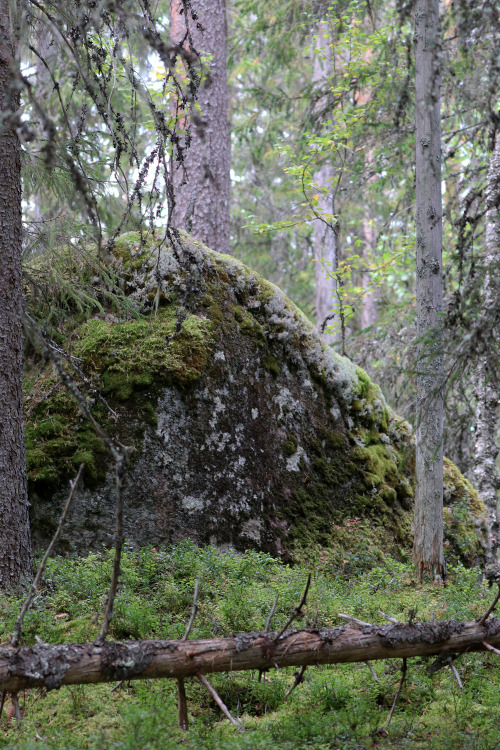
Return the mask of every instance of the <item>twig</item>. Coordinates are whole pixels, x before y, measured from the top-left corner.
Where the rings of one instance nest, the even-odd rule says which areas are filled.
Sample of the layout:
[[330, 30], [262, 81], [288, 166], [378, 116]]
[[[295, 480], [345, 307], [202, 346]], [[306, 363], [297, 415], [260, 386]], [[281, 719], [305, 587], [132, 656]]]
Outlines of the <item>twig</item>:
[[264, 631], [266, 634], [269, 630], [271, 625], [272, 620], [276, 610], [279, 597], [279, 594], [277, 594], [274, 602], [271, 609], [267, 620], [266, 623]]
[[369, 670], [375, 682], [379, 683], [379, 679], [370, 661], [366, 660], [365, 663]]
[[200, 681], [207, 689], [210, 693], [217, 704], [224, 714], [231, 722], [235, 726], [239, 728], [240, 724], [231, 714], [226, 706], [218, 694], [213, 687], [204, 676], [199, 671], [195, 674]]
[[[183, 678], [179, 678], [177, 681], [178, 685], [178, 727], [187, 732], [189, 726], [189, 722], [187, 708], [187, 700], [185, 688], [185, 683]], [[187, 641], [193, 625], [198, 610], [197, 599], [198, 601], [199, 583], [199, 578], [197, 578], [195, 586], [191, 615], [184, 635], [181, 641]]]
[[10, 645], [14, 647], [18, 645], [22, 632], [24, 618], [34, 598], [48, 559], [54, 548], [60, 536], [72, 500], [85, 464], [81, 464], [74, 480], [70, 481], [70, 491], [60, 519], [58, 527], [43, 557], [35, 577], [33, 581], [20, 613], [16, 621]]
[[116, 523], [115, 552], [111, 582], [107, 600], [106, 609], [101, 630], [96, 642], [101, 643], [105, 641], [108, 633], [110, 623], [113, 617], [113, 611], [120, 575], [121, 556], [124, 542], [123, 519], [123, 490], [125, 481], [127, 458], [127, 453], [120, 455], [119, 452], [115, 458], [116, 466]]
[[6, 692], [2, 692], [0, 695], [1, 696], [0, 701], [0, 721], [1, 719], [1, 718], [3, 710], [6, 697]]
[[500, 655], [500, 650], [498, 649], [497, 649], [486, 642], [484, 641], [482, 641], [482, 645], [488, 650], [495, 654]]
[[303, 666], [300, 671], [295, 674], [295, 679], [293, 684], [285, 694], [283, 700], [287, 699], [291, 693], [295, 690], [296, 687], [304, 681], [303, 676], [308, 666]]
[[352, 616], [340, 613], [336, 614], [339, 618], [347, 620], [349, 622], [354, 625], [362, 627], [371, 627], [371, 624], [360, 620]]
[[183, 678], [180, 678], [177, 680], [178, 684], [178, 725], [182, 730], [187, 731], [189, 727], [189, 724], [187, 708], [187, 699], [185, 689], [185, 683]]
[[458, 685], [461, 690], [463, 690], [463, 684], [457, 669], [453, 661], [451, 661], [450, 666]]
[[[279, 597], [278, 593], [272, 606], [265, 626], [264, 633], [267, 633], [269, 630], [271, 625], [272, 619], [275, 613]], [[258, 675], [258, 682], [261, 682], [264, 673], [269, 670], [264, 670], [260, 669]]]
[[379, 610], [379, 614], [385, 619], [396, 625], [398, 625], [401, 623], [397, 619], [390, 616], [383, 612], [384, 611]]
[[196, 616], [198, 611], [198, 607], [197, 603], [199, 588], [199, 578], [197, 578], [194, 593], [192, 607], [191, 615], [184, 635], [182, 639], [185, 642], [188, 638], [190, 633]]
[[279, 641], [279, 640], [286, 630], [287, 630], [294, 620], [302, 614], [302, 609], [306, 602], [307, 596], [311, 581], [311, 574], [309, 573], [305, 589], [301, 600], [297, 608], [295, 608], [293, 613], [285, 625], [276, 637], [275, 639], [275, 643]]
[[388, 719], [386, 727], [390, 725], [397, 702], [403, 685], [406, 677], [407, 666], [407, 662], [406, 658], [403, 658], [402, 673], [401, 679], [398, 687]]
[[124, 684], [125, 680], [122, 680], [116, 684], [110, 691], [112, 693], [117, 691], [121, 689]]
[[13, 705], [15, 713], [15, 717], [18, 725], [21, 723], [22, 717], [18, 699], [17, 694], [18, 693], [12, 693], [11, 696], [12, 705]]
[[499, 585], [499, 589], [495, 598], [493, 602], [488, 609], [484, 615], [478, 621], [479, 625], [484, 625], [487, 619], [491, 613], [492, 613], [500, 599], [500, 583]]

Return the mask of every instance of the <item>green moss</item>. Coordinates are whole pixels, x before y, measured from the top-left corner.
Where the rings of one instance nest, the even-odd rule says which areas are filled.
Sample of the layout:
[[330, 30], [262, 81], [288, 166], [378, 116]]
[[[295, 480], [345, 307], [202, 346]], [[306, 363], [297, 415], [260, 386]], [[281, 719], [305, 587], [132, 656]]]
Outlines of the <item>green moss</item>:
[[273, 377], [277, 377], [280, 373], [281, 369], [278, 360], [273, 356], [269, 354], [263, 359], [262, 364], [265, 369], [273, 375]]
[[289, 457], [295, 454], [298, 448], [298, 443], [297, 438], [293, 435], [289, 433], [286, 440], [283, 443], [283, 453], [285, 457]]
[[115, 324], [98, 319], [91, 319], [82, 327], [79, 338], [74, 345], [75, 354], [82, 359], [92, 375], [100, 380], [104, 391], [122, 401], [129, 399], [136, 390], [140, 390], [159, 382], [174, 382], [181, 385], [186, 385], [197, 380], [204, 370], [207, 360], [207, 351], [211, 338], [211, 323], [195, 315], [191, 315], [182, 323], [180, 331], [176, 332], [176, 319], [172, 309], [159, 309], [156, 316]]
[[262, 326], [247, 309], [235, 305], [234, 310], [235, 319], [238, 323], [239, 329], [245, 334], [251, 337], [259, 346], [263, 346], [266, 342], [266, 335]]
[[484, 553], [486, 542], [486, 509], [477, 492], [470, 483], [459, 471], [457, 467], [448, 459], [444, 458], [445, 503], [447, 504], [443, 512], [445, 543], [447, 547], [447, 558], [454, 560], [459, 559], [475, 565]]

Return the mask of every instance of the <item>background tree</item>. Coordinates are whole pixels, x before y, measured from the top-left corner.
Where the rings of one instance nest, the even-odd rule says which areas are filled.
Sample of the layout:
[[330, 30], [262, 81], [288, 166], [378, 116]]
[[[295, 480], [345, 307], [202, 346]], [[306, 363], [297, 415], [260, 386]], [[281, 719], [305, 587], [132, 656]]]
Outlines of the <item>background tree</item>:
[[20, 144], [17, 130], [20, 124], [19, 111], [19, 61], [13, 31], [16, 19], [9, 17], [10, 0], [0, 0], [0, 268], [0, 519], [0, 590], [5, 590], [32, 576], [32, 565], [28, 506], [24, 435], [22, 383], [22, 357], [23, 335], [21, 318], [23, 307], [21, 256], [22, 242]]
[[441, 145], [440, 95], [441, 79], [441, 51], [438, 0], [419, 0], [415, 9], [415, 119], [416, 176], [417, 278], [417, 332], [420, 344], [417, 366], [416, 454], [415, 526], [413, 555], [419, 578], [425, 573], [442, 576], [445, 572], [443, 550], [443, 400], [444, 374], [442, 322], [443, 305], [442, 252]]
[[215, 250], [225, 253], [230, 253], [229, 197], [230, 179], [230, 148], [226, 53], [227, 21], [225, 0], [171, 0], [170, 5], [171, 28], [170, 35], [172, 43], [178, 47], [182, 61], [187, 67], [202, 57], [204, 66], [203, 80], [197, 95], [197, 110], [190, 119], [185, 113], [185, 102], [176, 100], [176, 115], [180, 123], [182, 147], [182, 159], [173, 162], [175, 198], [171, 220], [174, 227], [186, 229], [196, 238]]

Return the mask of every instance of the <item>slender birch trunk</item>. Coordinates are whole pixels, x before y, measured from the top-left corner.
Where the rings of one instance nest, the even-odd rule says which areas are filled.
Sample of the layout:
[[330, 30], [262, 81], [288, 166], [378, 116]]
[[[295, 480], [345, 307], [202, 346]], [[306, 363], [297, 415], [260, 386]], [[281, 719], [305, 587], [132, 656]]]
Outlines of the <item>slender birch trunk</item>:
[[9, 12], [9, 0], [0, 0], [0, 590], [10, 589], [31, 575], [32, 564], [27, 493], [22, 392], [22, 357], [23, 335], [21, 317], [23, 305], [21, 260], [22, 238], [20, 164], [20, 146], [12, 116], [18, 108], [18, 95], [14, 87], [12, 68], [15, 56]]
[[443, 307], [442, 250], [441, 145], [440, 120], [441, 52], [439, 18], [439, 0], [418, 0], [415, 13], [416, 66], [416, 154], [417, 310], [417, 331], [420, 342], [417, 366], [415, 531], [413, 553], [414, 561], [419, 579], [426, 573], [435, 576], [443, 576], [445, 572], [443, 552], [443, 389], [444, 378], [442, 313]]
[[[230, 216], [229, 212], [230, 164], [229, 110], [227, 84], [226, 53], [227, 25], [225, 0], [191, 0], [188, 23], [193, 46], [198, 53], [209, 53], [213, 60], [209, 63], [210, 73], [198, 91], [197, 100], [202, 112], [193, 117], [190, 122], [181, 121], [181, 139], [187, 147], [183, 163], [175, 165], [174, 174], [175, 204], [172, 215], [172, 223], [174, 227], [185, 229], [214, 250], [226, 253], [230, 253]], [[182, 45], [189, 51], [185, 9], [188, 4], [183, 0], [170, 0], [171, 40], [173, 44]]]
[[[496, 466], [496, 459], [499, 449], [495, 441], [495, 435], [500, 395], [496, 373], [487, 355], [482, 355], [479, 360], [475, 378], [476, 418], [474, 472], [477, 488], [487, 509], [490, 533], [490, 544], [489, 555], [492, 561], [500, 558], [500, 516], [497, 491], [500, 486], [500, 480]], [[483, 307], [485, 311], [492, 310], [498, 302], [500, 291], [499, 275], [500, 269], [500, 130], [496, 135], [495, 146], [491, 159], [488, 175], [484, 264], [485, 270], [483, 290]]]
[[[377, 318], [377, 295], [375, 290], [367, 291], [371, 287], [372, 279], [371, 274], [366, 271], [362, 274], [362, 284], [365, 290], [365, 298], [364, 297], [361, 318], [361, 325], [362, 329], [375, 325]], [[368, 206], [365, 206], [364, 217], [364, 237], [365, 241], [364, 250], [364, 258], [367, 263], [372, 262], [372, 254], [375, 249], [376, 243], [375, 233]], [[369, 159], [372, 157], [370, 152]]]
[[[335, 272], [338, 260], [337, 255], [337, 234], [334, 228], [317, 219], [314, 224], [313, 233], [315, 262], [315, 305], [317, 325], [320, 330], [325, 320], [336, 307], [336, 279], [331, 274]], [[314, 58], [313, 81], [316, 86], [324, 86], [327, 78], [332, 74], [331, 30], [329, 23], [319, 23], [316, 30], [316, 53]], [[334, 214], [333, 186], [335, 173], [333, 167], [330, 163], [326, 162], [315, 172], [313, 180], [318, 186], [329, 189], [328, 194], [320, 193], [317, 206], [319, 214]], [[325, 332], [322, 339], [327, 343], [333, 343], [337, 338]], [[321, 262], [323, 259], [328, 265], [324, 268]], [[326, 274], [329, 269], [330, 275]]]

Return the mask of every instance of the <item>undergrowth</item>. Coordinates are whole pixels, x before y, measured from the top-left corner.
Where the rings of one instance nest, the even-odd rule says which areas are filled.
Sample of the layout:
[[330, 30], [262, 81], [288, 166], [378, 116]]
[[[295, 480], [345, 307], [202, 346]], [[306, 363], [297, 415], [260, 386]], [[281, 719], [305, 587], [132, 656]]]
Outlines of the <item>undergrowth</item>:
[[[177, 728], [176, 683], [170, 680], [144, 680], [121, 685], [74, 686], [49, 693], [32, 690], [20, 699], [25, 714], [20, 728], [2, 716], [0, 747], [63, 750], [87, 748], [109, 750], [164, 750], [181, 747], [191, 750], [264, 750], [406, 748], [493, 750], [500, 747], [500, 661], [494, 654], [466, 654], [456, 662], [465, 689], [460, 690], [448, 667], [429, 678], [426, 668], [432, 659], [413, 659], [390, 728], [385, 727], [400, 677], [400, 660], [373, 662], [379, 681], [375, 682], [365, 664], [309, 667], [304, 682], [284, 701], [284, 695], [293, 682], [294, 668], [271, 670], [260, 683], [255, 672], [212, 675], [210, 680], [232, 713], [241, 719], [242, 729], [236, 731], [223, 716], [204, 688], [196, 680], [186, 680], [191, 728], [185, 735]], [[412, 609], [420, 619], [474, 619], [486, 609], [492, 598], [477, 569], [453, 568], [447, 585], [416, 585], [410, 565], [388, 559], [369, 569], [354, 554], [340, 569], [326, 553], [293, 568], [265, 554], [222, 552], [212, 547], [198, 549], [188, 541], [169, 548], [127, 549], [124, 557], [122, 582], [109, 637], [119, 639], [178, 638], [183, 636], [190, 612], [195, 581], [200, 578], [199, 610], [190, 638], [224, 637], [236, 632], [262, 630], [274, 599], [280, 594], [272, 628], [282, 628], [299, 600], [310, 569], [313, 577], [302, 626], [335, 626], [343, 623], [337, 616], [340, 611], [374, 623], [384, 623], [380, 610], [404, 621]], [[90, 641], [98, 634], [111, 570], [112, 552], [105, 551], [82, 558], [55, 558], [50, 560], [33, 608], [26, 618], [24, 644], [35, 643], [35, 634], [45, 642]], [[0, 642], [8, 643], [20, 601], [0, 596]]]

